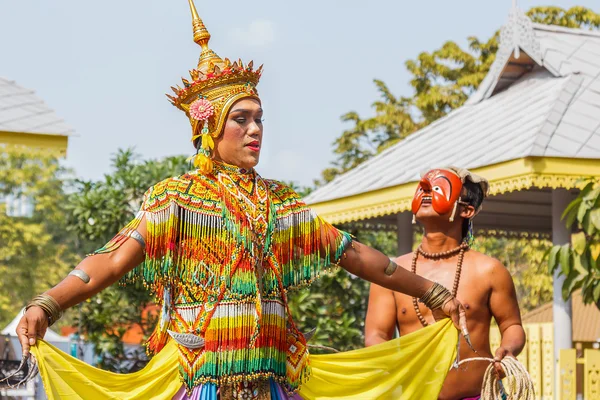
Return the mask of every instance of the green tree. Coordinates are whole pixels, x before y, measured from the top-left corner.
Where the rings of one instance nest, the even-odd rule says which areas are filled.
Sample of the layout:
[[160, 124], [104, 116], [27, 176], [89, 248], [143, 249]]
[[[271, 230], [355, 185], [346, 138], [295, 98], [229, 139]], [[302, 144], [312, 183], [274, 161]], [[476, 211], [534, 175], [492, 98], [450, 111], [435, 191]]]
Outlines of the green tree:
[[[134, 217], [139, 208], [145, 191], [152, 185], [169, 177], [180, 175], [189, 169], [189, 164], [183, 156], [169, 157], [162, 160], [154, 160], [140, 161], [138, 156], [131, 150], [119, 150], [112, 162], [113, 172], [104, 176], [101, 181], [76, 181], [77, 190], [71, 195], [69, 201], [70, 228], [82, 241], [81, 246], [90, 251], [101, 246], [109, 240]], [[130, 371], [122, 362], [127, 359], [124, 349], [122, 339], [126, 332], [134, 325], [140, 326], [146, 336], [154, 326], [155, 314], [142, 312], [153, 300], [150, 293], [140, 284], [125, 286], [113, 285], [82, 304], [75, 316], [83, 334], [95, 345], [96, 351], [101, 356], [99, 364], [102, 368], [121, 372]], [[137, 368], [143, 364], [137, 363]]]
[[550, 273], [554, 273], [559, 268], [559, 274], [566, 277], [562, 289], [562, 295], [566, 299], [576, 290], [581, 288], [584, 304], [595, 303], [600, 309], [600, 184], [594, 180], [590, 180], [574, 201], [571, 202], [564, 212], [563, 217], [568, 228], [577, 231], [571, 235], [571, 243], [560, 246], [554, 246], [549, 254], [548, 265]]
[[567, 10], [557, 7], [548, 6], [546, 7], [535, 7], [529, 10], [527, 14], [532, 20], [533, 22], [550, 25], [557, 25], [563, 27], [589, 29], [591, 30], [600, 28], [600, 15], [591, 10], [581, 6], [575, 6]]
[[63, 277], [74, 264], [77, 258], [74, 251], [74, 242], [66, 230], [67, 223], [65, 208], [67, 197], [64, 191], [65, 178], [68, 172], [60, 166], [58, 155], [48, 151], [16, 146], [0, 147], [0, 198], [11, 197], [30, 204], [34, 207], [30, 215], [20, 216], [8, 216], [5, 202], [0, 205], [0, 273], [3, 277], [0, 281], [0, 323], [8, 323], [15, 315], [33, 296], [46, 290]]

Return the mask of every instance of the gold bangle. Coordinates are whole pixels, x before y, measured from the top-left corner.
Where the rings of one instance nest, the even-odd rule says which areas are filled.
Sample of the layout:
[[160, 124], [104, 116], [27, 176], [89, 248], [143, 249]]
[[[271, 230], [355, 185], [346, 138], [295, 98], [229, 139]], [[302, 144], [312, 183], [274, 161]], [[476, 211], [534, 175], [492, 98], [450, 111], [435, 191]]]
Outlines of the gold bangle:
[[448, 289], [436, 282], [432, 286], [420, 299], [419, 301], [425, 304], [429, 309], [433, 310], [437, 309], [443, 306], [452, 296], [452, 295]]
[[440, 285], [437, 290], [432, 296], [430, 300], [430, 306], [432, 310], [434, 310], [442, 307], [445, 303], [451, 296], [450, 292], [444, 287]]
[[34, 306], [40, 307], [46, 314], [48, 318], [48, 326], [52, 326], [57, 320], [61, 318], [63, 314], [59, 304], [55, 299], [50, 296], [46, 294], [42, 294], [35, 297], [29, 302], [25, 308], [26, 312], [30, 308]]

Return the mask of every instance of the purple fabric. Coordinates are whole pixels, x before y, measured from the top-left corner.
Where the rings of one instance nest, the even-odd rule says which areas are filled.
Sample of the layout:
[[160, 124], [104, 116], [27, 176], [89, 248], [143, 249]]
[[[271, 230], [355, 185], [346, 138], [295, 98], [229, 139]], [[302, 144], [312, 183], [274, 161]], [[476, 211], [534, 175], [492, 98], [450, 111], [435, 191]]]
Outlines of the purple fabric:
[[480, 400], [481, 398], [481, 396], [480, 395], [473, 397], [464, 398], [461, 400]]
[[171, 400], [218, 400], [218, 393], [217, 386], [213, 384], [209, 383], [204, 385], [200, 385], [194, 388], [190, 396], [187, 395], [185, 386], [182, 386], [181, 388]]
[[194, 388], [191, 394], [191, 396], [187, 396], [186, 391], [185, 385], [183, 385], [179, 391], [173, 396], [172, 400], [200, 400], [200, 396], [202, 391], [203, 386], [198, 386]]
[[272, 400], [303, 400], [301, 396], [297, 393], [289, 397], [283, 388], [277, 383], [271, 380], [271, 389], [275, 388], [275, 395], [273, 395], [273, 389], [272, 392], [272, 397], [271, 395]]
[[[175, 396], [173, 396], [172, 400], [218, 400], [218, 391], [215, 385], [208, 384], [206, 385], [201, 385], [194, 388], [190, 396], [187, 396], [185, 386], [182, 386]], [[272, 380], [270, 381], [271, 395], [271, 400], [303, 400], [299, 394], [295, 394], [290, 397], [282, 387], [277, 383]]]

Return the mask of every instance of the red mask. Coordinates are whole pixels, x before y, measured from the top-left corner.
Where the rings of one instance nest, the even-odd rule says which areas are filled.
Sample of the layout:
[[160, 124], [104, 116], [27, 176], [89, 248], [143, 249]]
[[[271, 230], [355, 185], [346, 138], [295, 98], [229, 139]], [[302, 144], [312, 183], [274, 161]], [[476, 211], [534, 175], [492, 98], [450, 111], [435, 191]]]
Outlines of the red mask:
[[459, 199], [462, 189], [462, 181], [457, 175], [450, 171], [440, 169], [436, 169], [428, 172], [424, 175], [419, 183], [418, 187], [412, 202], [412, 209], [413, 215], [417, 213], [424, 199], [430, 198], [433, 207], [436, 212], [441, 215], [449, 213], [453, 210], [455, 202]]

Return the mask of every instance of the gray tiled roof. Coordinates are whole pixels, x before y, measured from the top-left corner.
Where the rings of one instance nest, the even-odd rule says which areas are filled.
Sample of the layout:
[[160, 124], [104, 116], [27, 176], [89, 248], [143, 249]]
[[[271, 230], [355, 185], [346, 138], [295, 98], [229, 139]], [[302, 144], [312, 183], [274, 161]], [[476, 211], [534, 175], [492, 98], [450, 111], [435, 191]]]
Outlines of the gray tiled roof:
[[578, 158], [600, 158], [600, 33], [576, 29], [571, 29], [529, 23], [532, 33], [525, 39], [517, 39], [518, 46], [539, 65], [502, 90], [494, 92], [498, 81], [504, 78], [502, 72], [516, 44], [502, 42], [497, 58], [488, 75], [466, 104], [357, 167], [310, 194], [305, 200], [310, 203], [318, 203], [406, 183], [418, 180], [420, 171], [425, 168], [456, 164], [470, 169], [530, 156], [544, 156]]
[[0, 131], [11, 132], [45, 134], [69, 136], [73, 134], [74, 130], [70, 127], [61, 119], [40, 98], [35, 95], [34, 91], [26, 89], [20, 86], [13, 81], [0, 77]]

